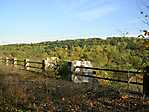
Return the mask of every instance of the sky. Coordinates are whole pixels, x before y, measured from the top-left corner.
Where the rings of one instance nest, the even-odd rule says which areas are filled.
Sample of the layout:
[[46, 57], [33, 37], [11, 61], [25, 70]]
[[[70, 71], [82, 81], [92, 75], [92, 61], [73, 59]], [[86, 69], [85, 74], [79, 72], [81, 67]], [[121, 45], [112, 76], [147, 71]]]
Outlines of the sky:
[[[120, 35], [128, 31], [128, 35], [131, 36], [137, 35], [140, 33], [140, 29], [143, 29], [147, 27], [141, 20], [140, 12], [143, 8], [141, 0], [0, 0], [0, 44], [11, 43], [37, 42], [44, 41], [63, 40], [67, 39], [88, 38], [98, 37], [102, 38]], [[143, 2], [149, 1], [148, 0], [144, 0]]]

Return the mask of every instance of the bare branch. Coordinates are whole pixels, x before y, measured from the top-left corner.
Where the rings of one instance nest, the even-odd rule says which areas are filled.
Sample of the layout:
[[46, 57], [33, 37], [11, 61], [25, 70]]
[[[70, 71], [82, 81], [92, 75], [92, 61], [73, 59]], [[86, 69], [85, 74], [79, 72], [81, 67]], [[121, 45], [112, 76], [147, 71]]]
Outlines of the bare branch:
[[143, 23], [149, 26], [149, 21], [147, 20], [148, 21], [144, 20], [141, 20]]

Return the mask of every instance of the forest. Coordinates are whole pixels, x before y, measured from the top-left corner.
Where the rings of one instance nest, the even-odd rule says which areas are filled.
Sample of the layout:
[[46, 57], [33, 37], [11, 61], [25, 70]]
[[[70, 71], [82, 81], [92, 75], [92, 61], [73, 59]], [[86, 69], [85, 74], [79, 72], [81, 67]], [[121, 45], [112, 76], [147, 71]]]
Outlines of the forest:
[[83, 59], [86, 60], [91, 61], [94, 67], [113, 67], [120, 68], [133, 69], [142, 68], [146, 64], [145, 60], [146, 61], [143, 57], [145, 56], [145, 52], [143, 49], [143, 41], [145, 41], [141, 38], [133, 37], [109, 37], [105, 39], [98, 38], [78, 39], [74, 40], [52, 41], [43, 42], [39, 43], [23, 44], [17, 44], [1, 45], [0, 48], [0, 56], [5, 57], [5, 56], [10, 57], [15, 57], [19, 59], [26, 59], [26, 58], [34, 60], [39, 60], [44, 59], [47, 57], [57, 57], [61, 59], [62, 60], [79, 60]]

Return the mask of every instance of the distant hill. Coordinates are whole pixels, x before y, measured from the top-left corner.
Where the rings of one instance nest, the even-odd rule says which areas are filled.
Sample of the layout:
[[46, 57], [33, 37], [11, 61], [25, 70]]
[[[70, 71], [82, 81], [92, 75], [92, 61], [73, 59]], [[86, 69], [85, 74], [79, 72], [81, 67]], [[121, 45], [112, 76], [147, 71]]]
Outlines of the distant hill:
[[16, 57], [20, 59], [28, 58], [33, 59], [42, 59], [47, 57], [56, 56], [63, 60], [71, 59], [72, 60], [84, 59], [92, 61], [92, 63], [96, 66], [108, 66], [106, 65], [115, 66], [121, 66], [126, 65], [124, 66], [138, 67], [142, 63], [143, 51], [139, 51], [139, 49], [141, 45], [142, 39], [140, 39], [133, 37], [109, 37], [106, 39], [97, 38], [79, 39], [73, 40], [49, 41], [37, 43], [33, 44], [34, 43], [28, 44], [17, 44], [1, 45], [0, 48], [0, 55], [3, 56], [7, 56]]

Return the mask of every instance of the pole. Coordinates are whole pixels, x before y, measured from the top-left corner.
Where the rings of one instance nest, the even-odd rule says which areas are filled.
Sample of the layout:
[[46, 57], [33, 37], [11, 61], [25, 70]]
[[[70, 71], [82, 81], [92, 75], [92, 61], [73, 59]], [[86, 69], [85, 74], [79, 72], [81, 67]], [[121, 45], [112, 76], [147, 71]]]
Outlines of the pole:
[[72, 75], [72, 62], [68, 61], [67, 63], [67, 67], [68, 79], [70, 81], [72, 81], [72, 77], [71, 79]]
[[42, 70], [44, 73], [46, 69], [46, 65], [45, 60], [42, 60]]
[[149, 66], [146, 66], [144, 71], [143, 82], [143, 92], [144, 106], [144, 112], [149, 112], [149, 85], [148, 87], [149, 83]]

